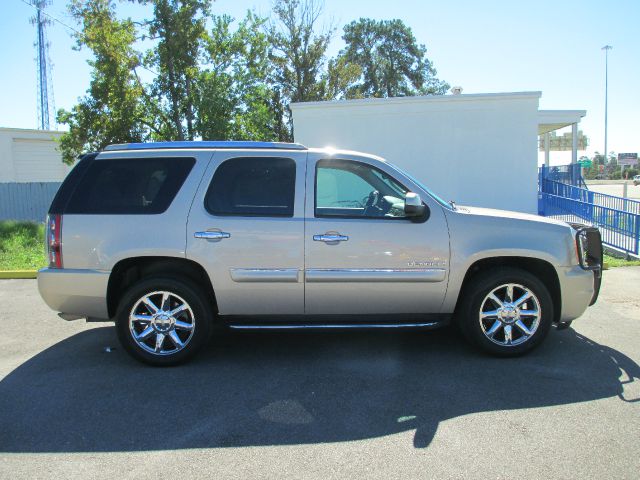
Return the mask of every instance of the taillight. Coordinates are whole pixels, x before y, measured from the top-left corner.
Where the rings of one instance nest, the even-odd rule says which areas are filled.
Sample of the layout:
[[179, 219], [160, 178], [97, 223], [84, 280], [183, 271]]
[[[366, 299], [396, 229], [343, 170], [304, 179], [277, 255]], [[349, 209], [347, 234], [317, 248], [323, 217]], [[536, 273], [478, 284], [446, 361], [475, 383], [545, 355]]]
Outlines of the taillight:
[[49, 268], [63, 268], [62, 255], [62, 215], [57, 214], [47, 216], [47, 242], [49, 262]]

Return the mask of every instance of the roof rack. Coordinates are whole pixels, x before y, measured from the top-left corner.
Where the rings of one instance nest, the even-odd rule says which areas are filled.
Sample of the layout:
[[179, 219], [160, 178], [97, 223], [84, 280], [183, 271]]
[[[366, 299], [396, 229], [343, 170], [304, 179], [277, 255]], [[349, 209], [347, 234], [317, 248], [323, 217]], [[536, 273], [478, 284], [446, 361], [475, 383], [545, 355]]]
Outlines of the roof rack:
[[113, 144], [105, 147], [104, 151], [138, 150], [161, 149], [268, 149], [291, 150], [307, 150], [307, 147], [297, 143], [271, 142], [243, 141], [171, 141], [169, 142], [128, 143], [120, 144]]

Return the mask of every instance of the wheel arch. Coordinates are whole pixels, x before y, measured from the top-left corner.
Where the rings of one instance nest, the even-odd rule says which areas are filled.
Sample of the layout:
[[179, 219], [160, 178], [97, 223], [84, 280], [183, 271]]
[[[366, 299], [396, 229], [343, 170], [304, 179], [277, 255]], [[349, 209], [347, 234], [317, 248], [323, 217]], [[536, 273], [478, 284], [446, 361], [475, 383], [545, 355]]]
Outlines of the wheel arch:
[[132, 257], [121, 260], [114, 265], [109, 278], [107, 289], [107, 307], [109, 318], [114, 318], [121, 298], [128, 288], [140, 280], [155, 276], [182, 277], [192, 281], [201, 288], [207, 296], [206, 300], [210, 302], [214, 312], [217, 312], [215, 294], [211, 280], [205, 269], [198, 263], [184, 258], [174, 257], [144, 256], [146, 257]]
[[470, 265], [465, 274], [460, 290], [456, 304], [455, 311], [457, 312], [466, 288], [470, 285], [475, 276], [488, 270], [504, 267], [510, 267], [524, 270], [534, 275], [543, 282], [548, 289], [552, 299], [554, 315], [553, 322], [558, 323], [561, 317], [562, 301], [560, 283], [557, 272], [553, 265], [548, 261], [533, 257], [507, 256], [484, 258], [476, 261]]

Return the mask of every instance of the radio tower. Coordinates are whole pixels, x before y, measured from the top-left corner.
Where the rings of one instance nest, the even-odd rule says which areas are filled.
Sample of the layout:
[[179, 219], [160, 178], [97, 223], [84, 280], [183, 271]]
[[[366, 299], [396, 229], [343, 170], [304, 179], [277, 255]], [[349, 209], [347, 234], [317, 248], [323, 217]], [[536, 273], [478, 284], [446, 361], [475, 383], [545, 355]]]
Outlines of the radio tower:
[[31, 24], [36, 26], [37, 30], [37, 39], [34, 45], [37, 50], [37, 63], [38, 71], [37, 94], [38, 110], [37, 108], [38, 124], [38, 128], [44, 130], [49, 130], [55, 123], [54, 110], [55, 112], [53, 89], [51, 77], [51, 63], [49, 55], [49, 42], [47, 41], [46, 28], [51, 22], [44, 12], [44, 8], [51, 3], [51, 0], [33, 0], [33, 5], [36, 9], [36, 15], [30, 19]]

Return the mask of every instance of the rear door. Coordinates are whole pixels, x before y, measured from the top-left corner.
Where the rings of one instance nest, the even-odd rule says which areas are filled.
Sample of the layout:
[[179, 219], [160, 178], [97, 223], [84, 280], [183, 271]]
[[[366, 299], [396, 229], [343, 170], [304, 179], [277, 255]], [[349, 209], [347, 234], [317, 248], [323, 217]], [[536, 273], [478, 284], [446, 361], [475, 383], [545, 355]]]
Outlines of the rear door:
[[196, 195], [189, 217], [187, 231], [187, 257], [203, 265], [210, 276], [216, 296], [219, 313], [224, 315], [303, 314], [304, 310], [303, 256], [304, 240], [304, 195], [307, 151], [262, 151], [242, 152], [235, 150], [219, 150], [215, 154]]
[[420, 192], [409, 180], [396, 178], [399, 174], [382, 162], [357, 161], [353, 159], [327, 158], [320, 154], [310, 152], [307, 170], [306, 228], [305, 237], [305, 309], [308, 314], [406, 314], [439, 313], [446, 292], [449, 263], [449, 234], [442, 207], [434, 200], [422, 193], [423, 200], [429, 208], [429, 216], [425, 221], [416, 222], [404, 216], [404, 195], [409, 189]]

